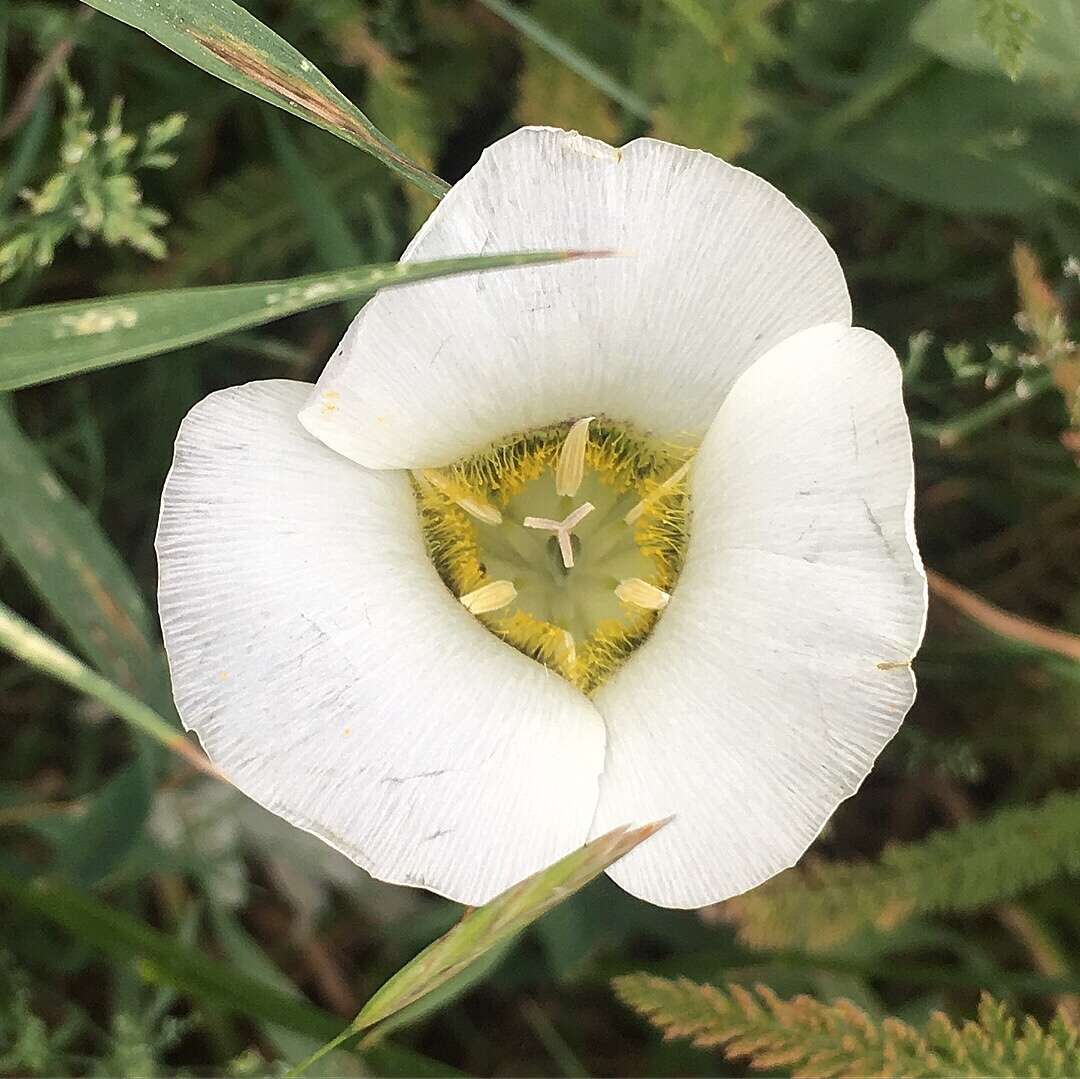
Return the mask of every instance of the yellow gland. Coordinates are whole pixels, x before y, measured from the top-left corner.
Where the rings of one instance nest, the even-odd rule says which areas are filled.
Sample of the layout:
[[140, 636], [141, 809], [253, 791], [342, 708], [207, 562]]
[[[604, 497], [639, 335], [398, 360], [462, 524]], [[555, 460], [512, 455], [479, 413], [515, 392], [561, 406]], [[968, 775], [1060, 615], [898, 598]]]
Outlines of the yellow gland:
[[663, 441], [601, 416], [588, 416], [510, 437], [442, 469], [424, 469], [413, 476], [426, 548], [440, 576], [457, 599], [496, 636], [558, 673], [587, 694], [597, 690], [646, 638], [670, 599], [684, 560], [690, 515], [688, 477], [694, 447]]

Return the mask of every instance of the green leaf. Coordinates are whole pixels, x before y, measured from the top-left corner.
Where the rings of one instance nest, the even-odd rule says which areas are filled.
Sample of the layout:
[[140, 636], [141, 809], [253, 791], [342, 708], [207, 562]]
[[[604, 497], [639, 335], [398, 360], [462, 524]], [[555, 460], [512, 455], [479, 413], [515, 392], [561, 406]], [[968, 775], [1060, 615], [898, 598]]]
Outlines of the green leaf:
[[53, 870], [79, 887], [89, 888], [104, 878], [120, 864], [142, 834], [145, 820], [150, 811], [153, 789], [152, 776], [143, 759], [136, 759], [111, 778], [90, 800], [87, 812], [66, 830], [56, 850]]
[[275, 281], [127, 294], [107, 298], [31, 307], [0, 316], [0, 390], [18, 388], [163, 353], [340, 300], [369, 295], [386, 286], [418, 282], [452, 274], [567, 260], [595, 253], [565, 252], [532, 252], [370, 266]]
[[323, 128], [366, 151], [437, 198], [448, 190], [447, 183], [403, 156], [351, 101], [299, 52], [232, 0], [115, 0], [88, 0], [91, 6], [142, 31], [188, 61], [236, 87]]
[[1031, 42], [1031, 28], [1036, 19], [1032, 7], [1020, 0], [978, 0], [976, 11], [976, 24], [980, 37], [990, 47], [1005, 73], [1014, 79], [1018, 76], [1027, 48]]
[[955, 66], [978, 72], [1003, 71], [1011, 77], [1038, 82], [1049, 91], [1065, 95], [1074, 101], [1080, 92], [1080, 6], [1073, 0], [1033, 0], [1019, 5], [1013, 0], [932, 0], [913, 23], [911, 33], [917, 43]]
[[369, 1000], [352, 1023], [340, 1034], [292, 1071], [297, 1076], [328, 1052], [336, 1048], [355, 1034], [393, 1017], [464, 974], [468, 968], [508, 942], [539, 917], [578, 891], [621, 857], [659, 830], [667, 821], [663, 820], [635, 828], [623, 825], [594, 840], [560, 860], [516, 884], [485, 905], [467, 913], [451, 930], [430, 945], [387, 981]]
[[[262, 1020], [318, 1040], [329, 1038], [340, 1026], [340, 1019], [304, 1001], [247, 975], [231, 963], [220, 962], [57, 880], [39, 878], [30, 883], [0, 866], [0, 894], [26, 910], [59, 925], [83, 943], [125, 964], [135, 961], [138, 973], [148, 982], [166, 984], [227, 1013]], [[364, 1058], [380, 1075], [455, 1076], [456, 1070], [413, 1052], [384, 1044], [372, 1049]]]
[[1006, 79], [973, 75], [942, 68], [928, 75], [867, 121], [851, 129], [833, 143], [836, 155], [853, 171], [907, 199], [961, 212], [1022, 215], [1057, 201], [1076, 203], [1075, 183], [1080, 177], [1080, 145], [1076, 130], [1046, 122], [1046, 104], [1030, 87], [1011, 85]]
[[[171, 716], [172, 700], [162, 652], [157, 642], [154, 619], [125, 564], [96, 521], [52, 471], [39, 449], [21, 432], [6, 398], [0, 398], [0, 543], [69, 634], [77, 649], [102, 673]], [[13, 357], [0, 359], [0, 368], [7, 366]], [[5, 341], [5, 331], [0, 330], [0, 341]]]

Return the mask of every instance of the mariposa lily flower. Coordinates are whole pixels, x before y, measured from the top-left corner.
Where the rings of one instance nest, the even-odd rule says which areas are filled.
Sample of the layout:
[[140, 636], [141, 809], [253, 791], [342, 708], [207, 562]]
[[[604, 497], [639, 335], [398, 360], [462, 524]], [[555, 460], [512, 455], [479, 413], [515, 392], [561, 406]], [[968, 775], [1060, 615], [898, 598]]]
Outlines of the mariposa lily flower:
[[336, 847], [376, 876], [477, 904], [613, 826], [675, 815], [672, 822], [610, 870], [623, 889], [660, 905], [691, 908], [740, 893], [794, 862], [862, 781], [914, 699], [911, 660], [922, 636], [927, 598], [913, 530], [913, 465], [896, 356], [877, 335], [851, 326], [850, 300], [838, 260], [817, 228], [768, 182], [707, 154], [644, 138], [618, 149], [571, 132], [531, 128], [501, 139], [445, 198], [407, 249], [407, 260], [526, 249], [611, 249], [623, 256], [447, 279], [380, 293], [357, 317], [316, 385], [273, 380], [222, 390], [197, 405], [183, 423], [164, 493], [158, 540], [161, 614], [179, 712], [215, 762], [251, 798]]

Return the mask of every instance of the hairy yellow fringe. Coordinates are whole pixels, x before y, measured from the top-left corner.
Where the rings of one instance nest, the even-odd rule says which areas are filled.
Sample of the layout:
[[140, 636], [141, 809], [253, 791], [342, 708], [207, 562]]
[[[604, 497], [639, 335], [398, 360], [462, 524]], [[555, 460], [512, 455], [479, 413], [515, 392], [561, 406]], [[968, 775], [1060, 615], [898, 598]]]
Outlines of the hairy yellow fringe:
[[[554, 467], [560, 447], [570, 427], [570, 422], [507, 438], [442, 470], [448, 481], [442, 491], [420, 478], [413, 479], [427, 550], [437, 570], [455, 596], [477, 589], [484, 579], [474, 523], [452, 500], [459, 497], [478, 497], [504, 508], [523, 488]], [[667, 479], [693, 454], [693, 448], [659, 440], [599, 417], [591, 426], [585, 464], [610, 486], [648, 501], [634, 528], [634, 540], [656, 567], [648, 583], [670, 592], [681, 570], [688, 532], [689, 498], [685, 479], [656, 495]], [[613, 619], [600, 624], [587, 641], [577, 641], [573, 662], [567, 654], [563, 629], [520, 610], [490, 612], [477, 617], [495, 634], [525, 654], [560, 673], [587, 694], [596, 690], [648, 636], [658, 614], [629, 607], [625, 624]]]

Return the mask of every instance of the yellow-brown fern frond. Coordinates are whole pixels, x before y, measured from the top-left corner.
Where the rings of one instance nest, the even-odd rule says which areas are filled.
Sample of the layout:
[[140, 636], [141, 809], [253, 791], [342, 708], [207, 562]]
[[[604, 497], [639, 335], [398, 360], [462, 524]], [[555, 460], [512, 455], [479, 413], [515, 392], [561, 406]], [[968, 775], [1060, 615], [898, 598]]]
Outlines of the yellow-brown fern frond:
[[667, 1038], [687, 1038], [700, 1048], [722, 1048], [728, 1058], [747, 1058], [755, 1069], [782, 1069], [807, 1079], [851, 1079], [869, 1076], [946, 1077], [950, 1076], [1043, 1077], [1047, 1079], [1080, 1074], [1080, 1034], [1060, 1015], [1045, 1029], [1029, 1016], [1020, 1025], [1008, 1015], [1003, 1005], [984, 993], [975, 1019], [956, 1025], [944, 1013], [936, 1012], [921, 1030], [893, 1016], [878, 1021], [847, 999], [826, 1004], [804, 994], [785, 1001], [764, 985], [752, 991], [733, 984], [723, 990], [684, 979], [672, 980], [639, 973], [616, 978], [613, 984], [618, 997], [659, 1027]]

